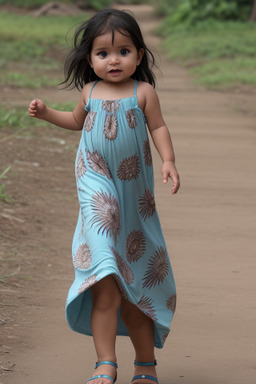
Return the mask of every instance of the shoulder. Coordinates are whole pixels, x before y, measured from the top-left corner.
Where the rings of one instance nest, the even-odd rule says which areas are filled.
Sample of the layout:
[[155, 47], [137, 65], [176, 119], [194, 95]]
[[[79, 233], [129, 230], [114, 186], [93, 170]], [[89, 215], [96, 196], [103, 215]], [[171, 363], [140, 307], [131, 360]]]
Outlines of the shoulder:
[[89, 99], [90, 93], [92, 88], [95, 83], [96, 82], [89, 82], [91, 83], [87, 83], [83, 88], [82, 93], [82, 97], [85, 105], [86, 105]]
[[149, 83], [140, 81], [139, 83], [138, 81], [137, 92], [137, 97], [140, 108], [144, 111], [147, 105], [155, 102], [158, 101], [158, 97], [156, 92], [153, 86], [150, 84]]
[[155, 91], [152, 85], [146, 82], [140, 81], [138, 81], [138, 85], [137, 88], [138, 92], [144, 92], [142, 93], [146, 92], [144, 93], [151, 92], [155, 92]]

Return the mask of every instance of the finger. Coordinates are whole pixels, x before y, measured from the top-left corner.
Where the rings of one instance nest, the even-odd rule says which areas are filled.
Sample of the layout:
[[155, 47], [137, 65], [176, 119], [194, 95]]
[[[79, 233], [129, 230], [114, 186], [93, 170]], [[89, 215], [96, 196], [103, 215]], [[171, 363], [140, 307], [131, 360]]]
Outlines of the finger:
[[180, 187], [180, 183], [179, 178], [173, 178], [173, 184], [172, 191], [171, 189], [172, 194], [176, 194], [178, 191]]
[[37, 111], [37, 100], [35, 99], [36, 100], [32, 100], [29, 106], [28, 111], [30, 115], [30, 116], [34, 117], [36, 115]]
[[169, 173], [167, 172], [162, 172], [162, 179], [164, 184], [166, 184], [168, 181]]
[[35, 115], [36, 113], [36, 109], [32, 107], [29, 107], [28, 111], [30, 115]]
[[36, 108], [37, 106], [37, 100], [35, 99], [31, 101], [30, 106]]

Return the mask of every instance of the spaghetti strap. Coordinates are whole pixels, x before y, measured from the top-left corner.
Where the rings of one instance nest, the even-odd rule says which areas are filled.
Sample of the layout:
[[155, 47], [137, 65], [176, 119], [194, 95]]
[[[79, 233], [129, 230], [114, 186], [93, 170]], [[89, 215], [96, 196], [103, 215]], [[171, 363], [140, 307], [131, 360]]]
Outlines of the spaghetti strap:
[[94, 88], [98, 81], [97, 79], [93, 84], [90, 91], [89, 96], [89, 100], [91, 98], [91, 94]]
[[137, 80], [135, 80], [134, 89], [134, 97], [137, 98]]
[[84, 108], [88, 113], [90, 109], [91, 94], [94, 88], [98, 81], [97, 79], [93, 84], [90, 91], [89, 96], [87, 103]]

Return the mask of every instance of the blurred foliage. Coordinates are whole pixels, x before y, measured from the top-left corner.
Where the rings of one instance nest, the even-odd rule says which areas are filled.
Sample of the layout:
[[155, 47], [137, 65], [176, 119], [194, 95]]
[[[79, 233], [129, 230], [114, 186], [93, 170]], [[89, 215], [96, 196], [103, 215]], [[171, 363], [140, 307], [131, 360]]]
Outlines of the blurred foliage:
[[[86, 9], [94, 9], [98, 10], [104, 8], [109, 7], [113, 4], [113, 0], [56, 0], [59, 2], [69, 4], [78, 4], [82, 7]], [[11, 5], [27, 9], [34, 9], [44, 5], [50, 1], [48, 0], [0, 0], [0, 5]], [[120, 0], [115, 3], [122, 4], [137, 4], [146, 3], [149, 1], [137, 0]]]
[[168, 15], [174, 11], [180, 2], [182, 0], [158, 0], [157, 4], [155, 6], [155, 11], [157, 15], [163, 17]]
[[[94, 9], [99, 10], [103, 8], [109, 7], [112, 3], [114, 1], [110, 0], [80, 0], [79, 2], [80, 4], [84, 3], [85, 8], [90, 8]], [[77, 3], [77, 1], [73, 0], [72, 3]]]
[[211, 19], [219, 20], [223, 21], [228, 20], [236, 20], [245, 21], [249, 19], [253, 4], [253, 0], [159, 0], [157, 7], [158, 14], [163, 15], [168, 15], [168, 22], [173, 25], [183, 24], [192, 25], [204, 20]]
[[166, 56], [174, 60], [181, 65], [186, 66], [195, 77], [196, 82], [206, 85], [212, 88], [235, 86], [242, 84], [256, 84], [256, 24], [247, 22], [229, 21], [222, 22], [220, 21], [208, 20], [189, 26], [182, 24], [176, 27], [166, 23], [162, 24], [158, 30], [159, 34], [165, 37], [162, 45], [162, 49]]
[[242, 84], [256, 85], [256, 23], [248, 23], [253, 7], [253, 0], [159, 0], [157, 7], [158, 14], [166, 16], [156, 32], [165, 38], [162, 47], [167, 57], [173, 59], [179, 64], [187, 67], [189, 71], [194, 77], [196, 82], [212, 88], [221, 88], [241, 86]]
[[38, 76], [38, 73], [33, 73], [33, 71], [27, 72], [26, 73], [22, 72], [11, 72], [7, 71], [4, 76], [0, 78], [0, 85], [14, 86], [18, 88], [27, 88], [34, 89], [42, 87], [49, 87], [53, 86], [53, 87], [61, 83], [62, 79], [60, 76], [55, 78], [52, 76], [46, 76], [44, 75]]
[[[27, 129], [30, 125], [32, 120], [30, 116], [28, 115], [27, 110], [22, 107], [18, 107], [14, 109], [8, 108], [0, 104], [0, 128], [9, 127], [15, 129]], [[63, 103], [51, 103], [51, 107], [63, 111], [72, 111], [75, 107], [75, 103], [68, 101]], [[38, 119], [33, 119], [33, 126], [40, 127], [48, 126], [50, 124], [45, 121]]]
[[[0, 0], [0, 5], [10, 5], [28, 9], [30, 8], [31, 9], [39, 7], [49, 2], [49, 0]], [[61, 2], [65, 2], [67, 1], [63, 1]]]
[[56, 53], [63, 53], [64, 48], [69, 44], [67, 37], [67, 31], [70, 31], [68, 37], [72, 38], [72, 29], [74, 25], [85, 19], [85, 14], [74, 17], [70, 16], [66, 17], [48, 16], [38, 19], [30, 15], [5, 12], [0, 12], [0, 35], [1, 45], [0, 68], [5, 67], [6, 63], [14, 63], [19, 64], [23, 61], [32, 63], [32, 60], [35, 65], [42, 64], [56, 66], [56, 62], [53, 58], [49, 57], [49, 50], [51, 50]]

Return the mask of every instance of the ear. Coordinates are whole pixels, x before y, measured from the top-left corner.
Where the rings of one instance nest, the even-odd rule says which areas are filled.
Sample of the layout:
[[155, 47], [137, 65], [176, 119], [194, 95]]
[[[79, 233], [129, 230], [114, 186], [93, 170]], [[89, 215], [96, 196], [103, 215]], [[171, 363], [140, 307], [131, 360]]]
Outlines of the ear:
[[140, 65], [142, 59], [144, 54], [144, 49], [142, 48], [138, 51], [137, 58], [137, 66]]

